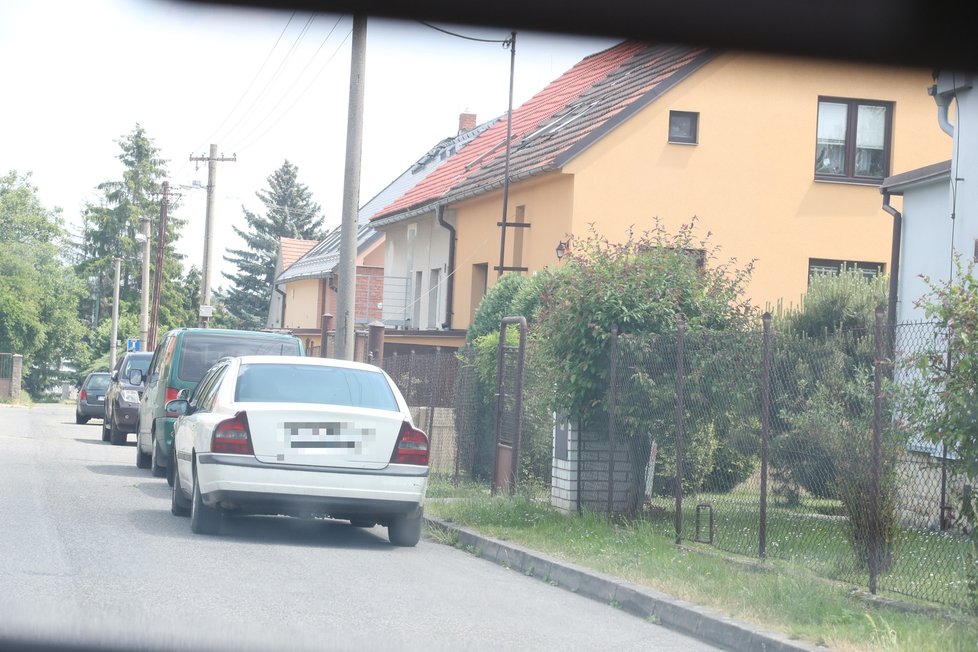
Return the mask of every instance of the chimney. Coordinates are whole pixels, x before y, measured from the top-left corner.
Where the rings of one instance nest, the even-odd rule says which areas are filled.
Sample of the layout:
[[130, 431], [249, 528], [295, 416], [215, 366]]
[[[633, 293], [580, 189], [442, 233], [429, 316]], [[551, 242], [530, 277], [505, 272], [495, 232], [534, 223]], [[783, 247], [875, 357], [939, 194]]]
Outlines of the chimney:
[[477, 118], [476, 114], [464, 112], [459, 115], [459, 134], [475, 128]]

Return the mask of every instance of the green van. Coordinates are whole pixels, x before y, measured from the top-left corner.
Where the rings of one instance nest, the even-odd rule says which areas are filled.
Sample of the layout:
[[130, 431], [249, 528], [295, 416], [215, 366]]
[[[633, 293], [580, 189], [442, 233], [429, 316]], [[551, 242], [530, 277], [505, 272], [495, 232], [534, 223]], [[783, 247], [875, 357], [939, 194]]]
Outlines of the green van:
[[153, 476], [164, 477], [172, 484], [172, 452], [173, 424], [177, 415], [164, 412], [164, 407], [167, 402], [177, 398], [183, 390], [189, 395], [209, 368], [221, 358], [245, 355], [304, 355], [303, 343], [297, 337], [280, 333], [204, 328], [179, 328], [167, 332], [160, 340], [146, 373], [144, 393], [140, 401], [137, 427], [136, 466], [140, 468], [152, 468]]

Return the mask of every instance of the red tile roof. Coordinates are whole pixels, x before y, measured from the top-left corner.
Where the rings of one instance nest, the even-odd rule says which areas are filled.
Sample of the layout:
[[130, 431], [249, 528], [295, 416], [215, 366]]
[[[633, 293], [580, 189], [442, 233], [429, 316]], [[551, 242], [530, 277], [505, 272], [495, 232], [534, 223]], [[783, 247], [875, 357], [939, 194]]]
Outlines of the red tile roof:
[[282, 270], [286, 269], [315, 246], [319, 242], [315, 240], [304, 240], [285, 237], [280, 237], [280, 248], [281, 266]]
[[[647, 46], [640, 43], [626, 42], [612, 48], [585, 58], [521, 106], [513, 110], [512, 121], [512, 139], [515, 143], [538, 126], [543, 120], [560, 110], [598, 80], [605, 76]], [[484, 163], [504, 153], [507, 128], [507, 121], [504, 115], [498, 122], [481, 134], [464, 149], [432, 173], [422, 182], [387, 207], [376, 214], [373, 219], [425, 204], [439, 198]]]

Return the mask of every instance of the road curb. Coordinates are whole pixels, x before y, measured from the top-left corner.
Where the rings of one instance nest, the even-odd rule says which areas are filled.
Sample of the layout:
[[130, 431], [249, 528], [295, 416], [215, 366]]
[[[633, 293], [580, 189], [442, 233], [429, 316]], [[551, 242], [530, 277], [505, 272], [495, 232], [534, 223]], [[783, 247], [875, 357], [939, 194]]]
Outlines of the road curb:
[[469, 529], [426, 515], [425, 520], [430, 528], [457, 536], [458, 546], [483, 558], [553, 585], [603, 603], [615, 606], [628, 613], [725, 649], [764, 652], [814, 652], [825, 648], [789, 639], [785, 636], [728, 617], [718, 612], [674, 598], [664, 593], [579, 566], [515, 544], [490, 538]]

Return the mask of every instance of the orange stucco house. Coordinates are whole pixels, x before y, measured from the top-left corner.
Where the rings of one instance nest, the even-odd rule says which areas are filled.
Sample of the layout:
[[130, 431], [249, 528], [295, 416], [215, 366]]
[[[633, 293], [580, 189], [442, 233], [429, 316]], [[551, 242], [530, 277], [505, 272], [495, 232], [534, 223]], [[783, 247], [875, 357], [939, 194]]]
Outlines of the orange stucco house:
[[[506, 118], [498, 119], [463, 150], [370, 219], [373, 227], [385, 233], [385, 275], [409, 279], [437, 303], [410, 334], [421, 344], [427, 334], [444, 345], [449, 334], [460, 344], [481, 298], [502, 272], [528, 274], [559, 262], [556, 249], [593, 228], [612, 241], [623, 239], [627, 231], [651, 229], [656, 217], [672, 232], [695, 217], [703, 236], [708, 230], [722, 257], [755, 262], [749, 297], [759, 307], [798, 303], [813, 272], [854, 264], [870, 273], [890, 271], [892, 220], [880, 207], [879, 185], [894, 170], [910, 169], [950, 157], [950, 144], [936, 124], [934, 103], [925, 91], [932, 82], [930, 70], [885, 68], [871, 65], [625, 42], [581, 61], [513, 112], [506, 185]], [[508, 222], [522, 226], [501, 226], [505, 190]], [[506, 231], [502, 265], [499, 260], [502, 231]]]

